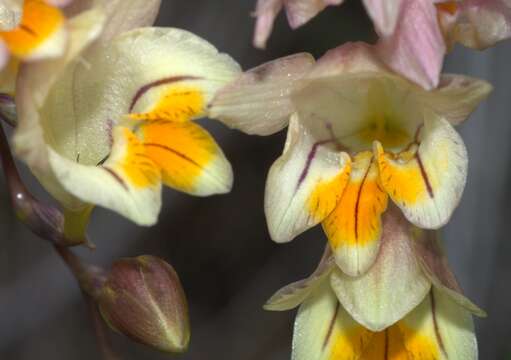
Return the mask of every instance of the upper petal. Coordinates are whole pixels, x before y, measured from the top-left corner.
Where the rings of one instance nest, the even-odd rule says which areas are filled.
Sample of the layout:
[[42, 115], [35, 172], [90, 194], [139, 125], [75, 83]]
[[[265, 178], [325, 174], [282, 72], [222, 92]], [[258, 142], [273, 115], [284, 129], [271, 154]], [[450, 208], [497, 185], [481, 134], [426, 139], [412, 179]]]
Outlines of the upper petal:
[[328, 138], [317, 141], [301, 123], [299, 118], [295, 115], [290, 122], [287, 139], [283, 154], [273, 164], [268, 175], [265, 197], [265, 212], [270, 234], [273, 240], [279, 242], [286, 242], [291, 240], [299, 234], [322, 221], [334, 208], [348, 180], [351, 162], [348, 155], [344, 152], [336, 151], [329, 147], [332, 143], [332, 139]]
[[420, 145], [396, 156], [388, 153], [384, 153], [382, 147], [377, 143], [375, 147], [375, 155], [377, 159], [380, 172], [381, 184], [397, 206], [401, 208], [407, 219], [419, 227], [431, 229], [439, 228], [447, 223], [460, 200], [466, 181], [468, 162], [466, 149], [460, 136], [446, 120], [438, 117], [434, 114], [426, 115], [424, 126], [420, 133]]
[[210, 104], [210, 117], [219, 119], [227, 125], [249, 134], [268, 135], [276, 132], [287, 126], [290, 115], [295, 111], [290, 99], [291, 93], [296, 85], [296, 81], [304, 76], [314, 63], [314, 59], [309, 53], [300, 53], [269, 62], [243, 73], [234, 81], [221, 89]]
[[449, 75], [442, 75], [438, 87], [432, 91], [425, 92], [418, 97], [418, 101], [422, 102], [423, 106], [429, 110], [435, 112], [449, 121], [451, 124], [456, 125], [467, 119], [470, 114], [476, 109], [480, 102], [488, 96], [492, 89], [492, 85], [486, 81], [462, 75]]
[[332, 273], [331, 284], [339, 300], [346, 310], [356, 321], [372, 331], [379, 331], [386, 328], [401, 319], [421, 302], [429, 291], [431, 286], [430, 282], [423, 273], [414, 253], [410, 226], [397, 209], [391, 208], [383, 215], [383, 232], [381, 246], [378, 256], [373, 266], [364, 275], [352, 277], [343, 273], [339, 270]]
[[437, 86], [446, 49], [444, 39], [439, 27], [436, 8], [431, 0], [404, 1], [398, 22], [392, 35], [382, 37], [378, 44], [378, 51], [386, 63], [394, 70], [427, 89], [431, 89]]

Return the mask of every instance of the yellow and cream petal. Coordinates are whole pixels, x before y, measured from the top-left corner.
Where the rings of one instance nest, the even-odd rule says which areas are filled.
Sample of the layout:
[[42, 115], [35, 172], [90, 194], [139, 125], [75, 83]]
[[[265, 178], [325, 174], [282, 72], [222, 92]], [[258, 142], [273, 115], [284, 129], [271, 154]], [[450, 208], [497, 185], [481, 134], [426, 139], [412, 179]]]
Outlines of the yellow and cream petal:
[[210, 134], [200, 126], [192, 122], [184, 122], [159, 120], [140, 121], [134, 128], [145, 149], [146, 154], [161, 170], [163, 183], [173, 188], [193, 195], [204, 196], [228, 192], [232, 189], [233, 176], [231, 166], [220, 148]]
[[361, 357], [367, 347], [371, 344], [374, 334], [352, 319], [339, 302], [326, 281], [319, 288], [314, 291], [300, 307], [294, 325], [292, 360], [338, 360], [369, 359]]
[[387, 206], [387, 194], [380, 188], [378, 177], [378, 168], [371, 152], [363, 152], [356, 155], [353, 161], [350, 178], [335, 208], [323, 222], [323, 227], [333, 251], [337, 265], [347, 274], [351, 276], [358, 276], [365, 273], [375, 261], [380, 247], [380, 240], [382, 232], [381, 217]]
[[65, 51], [67, 36], [67, 30], [65, 24], [65, 18], [62, 12], [57, 8], [48, 4], [42, 0], [25, 0], [23, 8], [21, 20], [17, 27], [9, 31], [0, 32], [0, 37], [7, 45], [11, 54], [25, 61], [36, 60], [61, 56]]
[[466, 149], [460, 136], [446, 120], [430, 113], [425, 120], [424, 127], [420, 134], [420, 145], [402, 153], [397, 157], [384, 151], [379, 143], [375, 144], [375, 154], [378, 164], [382, 186], [397, 206], [399, 206], [409, 221], [422, 228], [433, 229], [439, 228], [447, 223], [460, 200], [466, 180], [468, 162]]
[[433, 288], [429, 294], [419, 306], [401, 321], [397, 324], [401, 333], [407, 355], [406, 359], [427, 359], [444, 360], [453, 359], [474, 360], [478, 359], [478, 352], [472, 317], [470, 313], [447, 296]]
[[335, 265], [331, 251], [327, 244], [322, 258], [316, 269], [308, 278], [289, 284], [278, 291], [265, 303], [264, 308], [265, 310], [274, 311], [284, 311], [292, 309], [298, 306], [325, 281], [328, 279], [328, 276]]
[[414, 232], [414, 240], [412, 241], [416, 257], [418, 260], [425, 274], [437, 290], [447, 295], [460, 306], [465, 308], [468, 311], [477, 316], [483, 317], [487, 316], [485, 312], [463, 295], [463, 292], [455, 276], [450, 268], [440, 242], [438, 231], [430, 230], [422, 230], [416, 228]]
[[424, 108], [432, 112], [435, 112], [441, 116], [446, 118], [451, 124], [456, 125], [466, 120], [469, 116], [477, 107], [489, 94], [492, 90], [492, 85], [486, 81], [462, 75], [447, 74], [441, 76], [439, 86], [432, 91], [424, 92], [417, 98]]
[[381, 331], [401, 319], [421, 302], [429, 291], [431, 286], [429, 279], [424, 275], [415, 255], [412, 245], [413, 240], [409, 224], [397, 208], [393, 207], [388, 209], [383, 217], [383, 232], [380, 251], [373, 266], [363, 275], [355, 277], [350, 276], [339, 270], [333, 272], [331, 276], [331, 284], [340, 302], [349, 314], [358, 322], [372, 331]]
[[110, 129], [124, 120], [129, 113], [133, 119], [162, 119], [176, 121], [185, 121], [205, 115], [205, 107], [216, 91], [236, 76], [239, 71], [238, 65], [228, 56], [220, 53], [208, 42], [186, 31], [172, 28], [142, 28], [122, 34], [109, 43], [92, 49], [82, 58], [69, 65], [45, 100], [41, 110], [46, 134], [55, 140], [55, 150], [70, 158], [76, 158], [79, 152], [82, 163], [96, 164], [108, 155], [111, 144]]
[[347, 183], [351, 167], [351, 161], [347, 154], [330, 147], [336, 144], [329, 138], [318, 140], [312, 137], [308, 129], [302, 125], [297, 115], [294, 115], [290, 122], [286, 143], [283, 154], [274, 163], [269, 172], [266, 186], [265, 199], [265, 212], [270, 235], [275, 242], [288, 242], [301, 233], [322, 221], [335, 207]]
[[285, 127], [288, 123], [290, 115], [294, 112], [294, 107], [290, 100], [290, 96], [298, 81], [311, 67], [314, 63], [314, 59], [310, 54], [303, 53], [289, 56], [266, 63], [243, 73], [234, 81], [222, 89], [215, 97], [210, 105], [210, 116], [220, 120], [230, 127], [238, 129], [248, 134], [267, 135], [274, 133]]
[[140, 225], [151, 225], [155, 223], [161, 207], [161, 174], [159, 169], [147, 153], [144, 145], [130, 129], [118, 126], [113, 131], [113, 143], [112, 152], [105, 163], [97, 166], [83, 165], [63, 157], [54, 151], [50, 149], [50, 163], [53, 171], [66, 190], [85, 203], [96, 204], [115, 211]]

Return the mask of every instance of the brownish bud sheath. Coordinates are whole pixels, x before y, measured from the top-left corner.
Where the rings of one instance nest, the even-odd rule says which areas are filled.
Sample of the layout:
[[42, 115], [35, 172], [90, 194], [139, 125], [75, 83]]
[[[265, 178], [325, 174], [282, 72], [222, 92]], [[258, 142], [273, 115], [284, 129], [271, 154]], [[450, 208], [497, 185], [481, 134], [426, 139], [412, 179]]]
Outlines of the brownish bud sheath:
[[178, 276], [172, 266], [157, 257], [147, 255], [134, 258], [121, 259], [115, 262], [102, 289], [98, 299], [98, 303], [101, 314], [110, 327], [136, 341], [165, 352], [178, 353], [186, 351], [189, 343], [190, 330], [186, 298]]

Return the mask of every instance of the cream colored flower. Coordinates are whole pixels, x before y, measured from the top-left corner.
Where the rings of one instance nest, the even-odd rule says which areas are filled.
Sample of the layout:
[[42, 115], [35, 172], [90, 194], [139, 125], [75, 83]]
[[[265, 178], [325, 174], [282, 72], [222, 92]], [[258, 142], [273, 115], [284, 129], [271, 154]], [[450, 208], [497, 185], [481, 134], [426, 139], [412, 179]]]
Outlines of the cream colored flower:
[[[230, 191], [232, 181], [232, 171], [229, 163], [212, 137], [193, 120], [207, 115], [206, 106], [216, 91], [239, 74], [238, 65], [228, 56], [221, 54], [208, 42], [186, 31], [172, 28], [138, 28], [152, 23], [161, 2], [141, 0], [119, 1], [96, 0], [89, 9], [80, 3], [70, 9], [79, 14], [70, 19], [70, 47], [64, 56], [55, 60], [24, 65], [20, 72], [16, 97], [19, 115], [19, 125], [14, 138], [16, 151], [51, 194], [71, 213], [83, 213], [86, 220], [92, 203], [114, 210], [141, 225], [155, 224], [161, 205], [161, 183], [191, 194], [202, 196]], [[75, 227], [86, 221], [78, 218]]]
[[446, 224], [459, 201], [465, 184], [468, 160], [464, 143], [452, 126], [466, 119], [492, 87], [486, 82], [459, 75], [444, 75], [438, 89], [428, 91], [388, 71], [368, 46], [361, 44], [346, 44], [329, 52], [315, 63], [309, 54], [300, 54], [277, 60], [247, 72], [220, 92], [212, 103], [211, 114], [231, 126], [251, 134], [267, 135], [275, 132], [289, 124], [287, 139], [282, 156], [276, 160], [269, 172], [265, 197], [265, 211], [271, 237], [278, 242], [286, 242], [317, 224], [322, 223], [338, 264], [348, 275], [360, 275], [366, 272], [376, 260], [381, 243], [382, 228], [380, 219], [390, 200], [399, 207], [408, 220], [420, 228], [436, 229]]

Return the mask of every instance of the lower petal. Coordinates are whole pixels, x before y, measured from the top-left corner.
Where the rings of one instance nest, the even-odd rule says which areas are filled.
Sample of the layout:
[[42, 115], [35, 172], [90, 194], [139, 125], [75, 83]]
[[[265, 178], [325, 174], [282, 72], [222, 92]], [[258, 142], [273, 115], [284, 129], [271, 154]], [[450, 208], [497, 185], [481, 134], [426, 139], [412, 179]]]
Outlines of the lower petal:
[[396, 158], [390, 154], [384, 153], [382, 147], [377, 143], [375, 147], [375, 154], [380, 172], [382, 186], [392, 199], [401, 209], [407, 218], [416, 225], [422, 228], [434, 229], [439, 228], [447, 223], [460, 200], [466, 180], [468, 160], [466, 151], [463, 141], [459, 135], [447, 121], [441, 118], [430, 116], [425, 122], [422, 138], [418, 149], [402, 154]]
[[379, 249], [381, 233], [381, 222], [380, 217], [387, 207], [387, 195], [380, 187], [378, 183], [378, 169], [371, 152], [366, 152], [356, 155], [353, 164], [350, 179], [335, 209], [323, 222], [323, 227], [333, 250], [337, 264], [346, 273], [353, 276], [364, 274], [374, 262]]
[[140, 225], [151, 225], [155, 223], [161, 207], [161, 186], [160, 171], [157, 166], [145, 153], [144, 147], [137, 138], [129, 129], [122, 127], [116, 127], [113, 132], [114, 144], [108, 160], [101, 166], [92, 166], [82, 165], [59, 155], [54, 151], [50, 149], [50, 164], [59, 181], [68, 192], [85, 202], [102, 206], [113, 210], [130, 219]]
[[354, 277], [348, 275], [339, 270], [333, 272], [331, 278], [331, 284], [339, 300], [348, 313], [359, 323], [373, 331], [380, 331], [392, 325], [401, 319], [421, 302], [430, 290], [431, 284], [428, 278], [424, 274], [416, 258], [412, 245], [413, 240], [410, 225], [396, 207], [390, 207], [383, 216], [383, 231], [380, 249], [376, 261], [366, 273], [360, 276]]
[[180, 122], [161, 120], [141, 121], [135, 126], [136, 132], [142, 140], [146, 155], [161, 169], [163, 183], [173, 188], [193, 195], [204, 196], [229, 192], [232, 187], [233, 178], [232, 169], [221, 149], [209, 133], [201, 127], [193, 122]]

